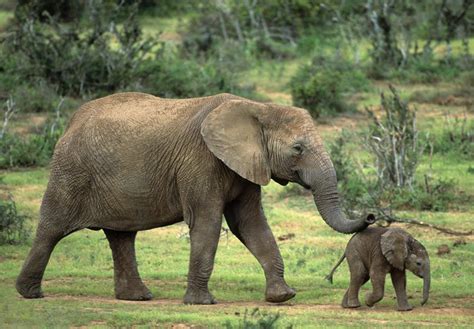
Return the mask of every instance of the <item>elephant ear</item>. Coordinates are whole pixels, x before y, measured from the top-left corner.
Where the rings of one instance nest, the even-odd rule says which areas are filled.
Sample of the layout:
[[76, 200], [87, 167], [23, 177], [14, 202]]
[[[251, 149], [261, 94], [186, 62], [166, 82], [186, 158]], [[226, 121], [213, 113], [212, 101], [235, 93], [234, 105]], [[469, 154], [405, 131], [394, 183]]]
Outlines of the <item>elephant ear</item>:
[[230, 100], [220, 105], [207, 115], [201, 126], [201, 133], [207, 146], [211, 152], [231, 169], [242, 177], [258, 185], [267, 185], [271, 177], [271, 173], [264, 145], [263, 127], [258, 117], [266, 110], [266, 106], [255, 102], [240, 100]]
[[407, 242], [408, 237], [406, 233], [402, 230], [398, 229], [390, 229], [381, 236], [381, 246], [382, 252], [385, 257], [390, 264], [396, 268], [400, 270], [404, 270], [405, 266], [404, 265], [406, 259], [408, 255]]

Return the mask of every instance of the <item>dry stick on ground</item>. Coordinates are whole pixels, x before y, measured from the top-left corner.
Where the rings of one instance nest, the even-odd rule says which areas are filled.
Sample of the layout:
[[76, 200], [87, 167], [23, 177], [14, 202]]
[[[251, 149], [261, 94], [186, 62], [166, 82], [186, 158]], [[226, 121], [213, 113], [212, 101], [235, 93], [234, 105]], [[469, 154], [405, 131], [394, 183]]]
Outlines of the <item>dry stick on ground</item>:
[[[387, 226], [394, 222], [412, 224], [425, 227], [428, 227], [450, 235], [465, 236], [473, 235], [474, 231], [472, 230], [463, 232], [454, 230], [429, 223], [424, 222], [409, 218], [401, 218], [393, 214], [392, 208], [383, 208], [379, 205], [377, 197], [373, 195], [369, 190], [368, 193], [373, 202], [370, 209], [367, 213], [371, 212], [375, 212], [377, 220], [383, 220], [387, 222]], [[362, 169], [359, 169], [362, 178], [367, 181]], [[360, 162], [356, 163], [361, 167], [362, 166]]]
[[463, 231], [457, 231], [447, 228], [417, 220], [408, 218], [401, 218], [397, 216], [393, 215], [384, 215], [383, 219], [389, 223], [389, 225], [394, 222], [412, 224], [420, 226], [427, 227], [440, 231], [440, 232], [452, 235], [463, 236], [468, 236], [474, 234], [473, 230], [467, 231], [461, 232]]

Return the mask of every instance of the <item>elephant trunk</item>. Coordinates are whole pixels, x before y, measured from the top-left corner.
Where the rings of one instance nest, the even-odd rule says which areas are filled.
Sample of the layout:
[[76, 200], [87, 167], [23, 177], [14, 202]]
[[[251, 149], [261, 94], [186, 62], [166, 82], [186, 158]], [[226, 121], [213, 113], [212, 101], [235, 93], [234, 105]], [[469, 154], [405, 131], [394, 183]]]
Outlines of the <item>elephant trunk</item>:
[[427, 270], [423, 278], [424, 278], [423, 291], [423, 298], [421, 304], [422, 305], [423, 305], [427, 302], [429, 297], [430, 283], [430, 268], [428, 263]]
[[375, 217], [371, 214], [365, 218], [354, 220], [348, 219], [344, 214], [341, 207], [341, 202], [337, 188], [337, 184], [336, 173], [333, 164], [326, 153], [320, 154], [317, 159], [315, 168], [302, 170], [298, 172], [299, 176], [303, 183], [311, 188], [316, 206], [322, 218], [330, 227], [339, 232], [348, 234], [361, 231], [371, 224], [375, 221]]

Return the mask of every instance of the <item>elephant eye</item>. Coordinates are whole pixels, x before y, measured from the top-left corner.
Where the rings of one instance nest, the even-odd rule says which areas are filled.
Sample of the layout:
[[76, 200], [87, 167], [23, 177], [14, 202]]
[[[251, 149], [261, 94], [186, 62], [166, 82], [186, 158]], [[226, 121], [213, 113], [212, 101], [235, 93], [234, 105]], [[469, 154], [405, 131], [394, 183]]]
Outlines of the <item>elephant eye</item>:
[[303, 146], [300, 144], [294, 144], [292, 148], [295, 153], [298, 154], [302, 154], [304, 149], [303, 150]]
[[422, 264], [422, 262], [420, 261], [416, 261], [416, 265], [419, 266], [423, 265]]

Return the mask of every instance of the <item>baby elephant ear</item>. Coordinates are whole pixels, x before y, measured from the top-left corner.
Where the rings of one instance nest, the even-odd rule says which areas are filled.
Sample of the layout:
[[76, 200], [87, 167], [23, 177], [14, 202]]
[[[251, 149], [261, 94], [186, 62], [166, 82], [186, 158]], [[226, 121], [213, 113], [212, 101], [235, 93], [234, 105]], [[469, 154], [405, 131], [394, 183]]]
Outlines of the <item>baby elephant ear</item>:
[[405, 266], [404, 265], [406, 259], [408, 255], [407, 242], [408, 236], [403, 230], [394, 228], [395, 229], [390, 229], [381, 236], [381, 246], [382, 252], [385, 257], [390, 264], [394, 267], [400, 270], [404, 270]]
[[222, 104], [212, 111], [208, 115], [201, 125], [201, 133], [207, 146], [212, 153], [223, 162], [232, 170], [242, 177], [258, 185], [267, 185], [271, 177], [271, 173], [264, 145], [263, 127], [259, 119], [267, 109], [266, 105], [254, 102], [242, 100], [231, 100]]

